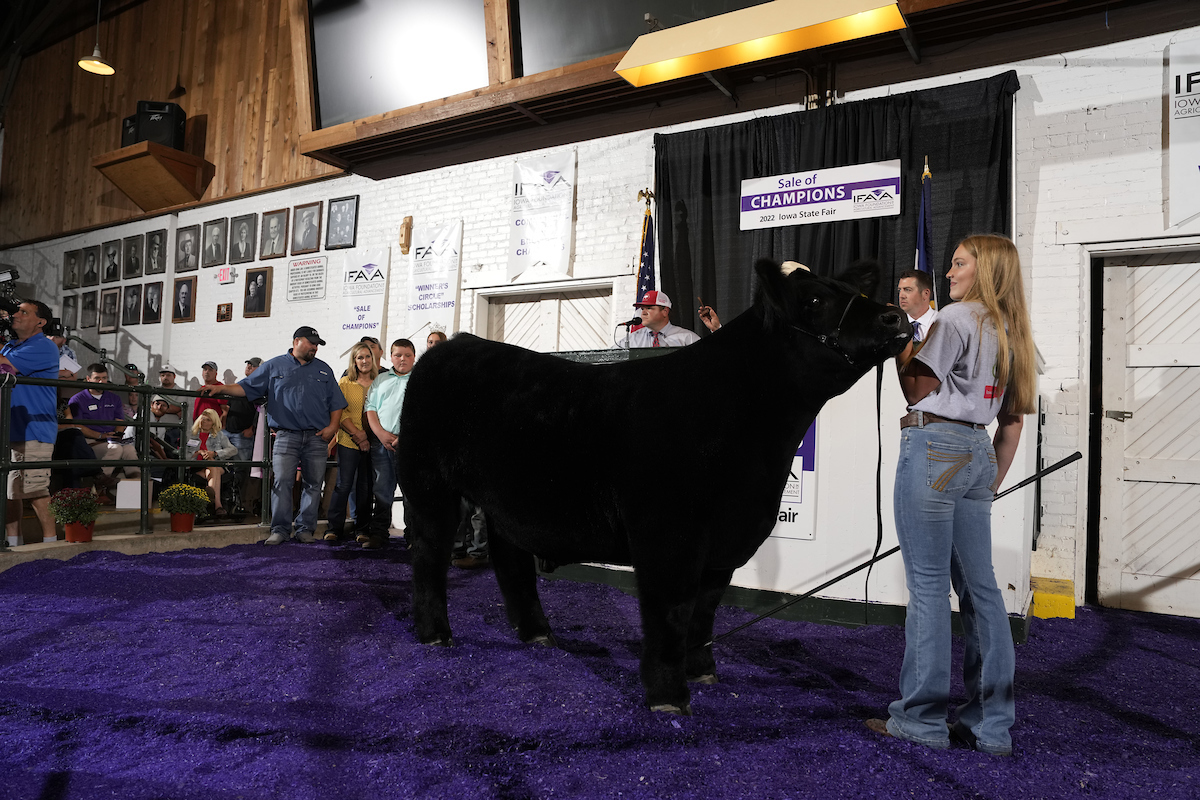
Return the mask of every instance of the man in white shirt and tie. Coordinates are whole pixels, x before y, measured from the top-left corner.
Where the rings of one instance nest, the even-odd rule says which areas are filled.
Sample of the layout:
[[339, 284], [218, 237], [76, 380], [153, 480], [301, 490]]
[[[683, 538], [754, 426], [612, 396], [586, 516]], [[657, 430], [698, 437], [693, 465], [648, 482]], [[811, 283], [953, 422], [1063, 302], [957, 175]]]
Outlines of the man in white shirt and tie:
[[898, 281], [898, 305], [906, 313], [914, 331], [913, 342], [920, 342], [924, 340], [937, 317], [938, 311], [930, 306], [933, 289], [932, 281], [928, 273], [917, 270], [910, 270], [902, 273]]
[[645, 293], [639, 302], [634, 304], [639, 312], [643, 327], [639, 328], [620, 340], [615, 346], [621, 349], [647, 347], [682, 347], [698, 341], [700, 337], [693, 332], [669, 322], [669, 313], [672, 306], [670, 298], [661, 291], [650, 290]]

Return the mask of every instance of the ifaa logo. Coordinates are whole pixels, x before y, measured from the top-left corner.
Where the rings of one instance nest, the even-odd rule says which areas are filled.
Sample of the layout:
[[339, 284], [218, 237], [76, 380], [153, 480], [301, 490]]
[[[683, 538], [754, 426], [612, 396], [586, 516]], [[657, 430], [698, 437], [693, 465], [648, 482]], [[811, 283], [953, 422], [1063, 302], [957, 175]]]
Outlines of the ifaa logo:
[[871, 190], [855, 192], [852, 197], [853, 212], [887, 210], [892, 210], [895, 206], [896, 198], [887, 188], [876, 188]]

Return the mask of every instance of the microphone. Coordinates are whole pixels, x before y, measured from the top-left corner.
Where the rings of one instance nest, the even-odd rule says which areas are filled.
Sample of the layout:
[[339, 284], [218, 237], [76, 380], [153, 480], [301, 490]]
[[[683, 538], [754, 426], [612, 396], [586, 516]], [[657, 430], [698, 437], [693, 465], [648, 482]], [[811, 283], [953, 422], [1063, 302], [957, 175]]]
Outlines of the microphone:
[[640, 315], [627, 321], [619, 322], [617, 326], [624, 326], [627, 328], [638, 325], [642, 325], [642, 320]]

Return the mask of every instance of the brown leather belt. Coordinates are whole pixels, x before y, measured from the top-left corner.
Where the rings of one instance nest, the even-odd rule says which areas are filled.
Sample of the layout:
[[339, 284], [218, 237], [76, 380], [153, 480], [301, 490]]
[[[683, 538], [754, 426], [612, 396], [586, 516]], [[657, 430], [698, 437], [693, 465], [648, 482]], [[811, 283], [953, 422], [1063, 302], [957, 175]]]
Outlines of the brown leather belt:
[[934, 423], [950, 423], [964, 426], [978, 430], [986, 429], [985, 424], [967, 422], [945, 418], [928, 412], [916, 411], [911, 411], [900, 419], [900, 428], [919, 427]]

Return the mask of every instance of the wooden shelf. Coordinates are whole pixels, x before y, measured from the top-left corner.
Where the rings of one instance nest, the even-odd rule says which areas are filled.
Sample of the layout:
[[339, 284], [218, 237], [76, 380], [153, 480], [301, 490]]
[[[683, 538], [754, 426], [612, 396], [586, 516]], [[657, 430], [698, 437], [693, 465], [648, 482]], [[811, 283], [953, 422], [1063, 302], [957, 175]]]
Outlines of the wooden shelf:
[[92, 158], [92, 166], [103, 174], [145, 212], [198, 201], [204, 194], [215, 173], [214, 165], [200, 157], [150, 141], [145, 141]]

